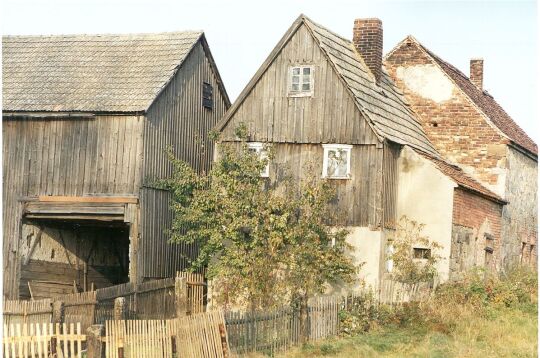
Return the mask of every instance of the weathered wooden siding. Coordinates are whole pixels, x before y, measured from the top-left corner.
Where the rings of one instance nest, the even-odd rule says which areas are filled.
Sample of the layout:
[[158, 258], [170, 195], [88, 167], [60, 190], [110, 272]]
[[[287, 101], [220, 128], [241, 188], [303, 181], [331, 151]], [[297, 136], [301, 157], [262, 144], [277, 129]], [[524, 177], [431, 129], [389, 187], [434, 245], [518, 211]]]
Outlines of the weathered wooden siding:
[[[353, 99], [349, 94], [333, 68], [316, 43], [306, 26], [302, 25], [285, 46], [235, 113], [223, 130], [222, 136], [223, 140], [235, 140], [234, 130], [242, 122], [248, 126], [251, 141], [271, 142], [376, 144], [378, 140], [373, 131], [362, 117]], [[314, 65], [314, 91], [312, 97], [288, 97], [288, 73], [290, 65]]]
[[[382, 149], [378, 149], [375, 145], [354, 145], [351, 154], [351, 179], [345, 179], [329, 180], [336, 189], [336, 197], [332, 204], [335, 208], [336, 224], [349, 226], [378, 227], [380, 223], [381, 197], [376, 193], [380, 192], [380, 169], [376, 163], [382, 162]], [[319, 144], [286, 144], [274, 143], [275, 157], [270, 163], [270, 185], [281, 185], [287, 176], [291, 176], [293, 185], [299, 185], [301, 179], [322, 175], [323, 147]]]
[[76, 196], [98, 194], [118, 195], [127, 194], [137, 194], [141, 183], [142, 132], [143, 116], [97, 116], [91, 119], [55, 119], [51, 118], [37, 119], [24, 118], [3, 120], [3, 232], [4, 293], [11, 297], [16, 297], [19, 277], [19, 250], [22, 223], [21, 218], [23, 203], [20, 198], [41, 195], [55, 195]]
[[401, 149], [399, 145], [385, 142], [383, 151], [384, 155], [383, 162], [383, 203], [384, 211], [383, 218], [385, 228], [394, 228], [398, 218], [396, 217], [397, 213], [396, 207], [397, 203], [398, 177], [398, 160]]
[[[165, 154], [166, 147], [172, 147], [176, 157], [189, 163], [199, 172], [209, 170], [213, 156], [213, 143], [208, 140], [208, 133], [223, 115], [229, 105], [219, 89], [217, 76], [213, 71], [200, 41], [194, 48], [173, 79], [149, 109], [144, 129], [144, 154], [143, 175], [145, 187], [141, 190], [141, 236], [139, 256], [141, 277], [170, 277], [178, 269], [184, 269], [186, 262], [179, 257], [182, 251], [191, 256], [191, 249], [169, 245], [165, 230], [170, 227], [172, 217], [169, 208], [169, 197], [167, 193], [151, 188], [153, 179], [170, 177], [173, 168]], [[213, 85], [214, 108], [210, 110], [202, 107], [202, 87], [204, 81]]]

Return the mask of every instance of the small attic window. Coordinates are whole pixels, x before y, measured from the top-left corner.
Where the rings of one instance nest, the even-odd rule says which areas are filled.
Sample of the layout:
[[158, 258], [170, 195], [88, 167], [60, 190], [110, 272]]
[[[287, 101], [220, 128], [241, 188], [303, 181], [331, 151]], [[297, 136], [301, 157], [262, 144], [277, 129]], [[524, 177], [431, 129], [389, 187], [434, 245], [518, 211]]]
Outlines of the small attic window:
[[311, 96], [313, 92], [313, 66], [292, 66], [289, 70], [289, 96], [294, 97]]
[[211, 84], [206, 82], [203, 82], [202, 91], [202, 106], [208, 109], [213, 109], [213, 88]]

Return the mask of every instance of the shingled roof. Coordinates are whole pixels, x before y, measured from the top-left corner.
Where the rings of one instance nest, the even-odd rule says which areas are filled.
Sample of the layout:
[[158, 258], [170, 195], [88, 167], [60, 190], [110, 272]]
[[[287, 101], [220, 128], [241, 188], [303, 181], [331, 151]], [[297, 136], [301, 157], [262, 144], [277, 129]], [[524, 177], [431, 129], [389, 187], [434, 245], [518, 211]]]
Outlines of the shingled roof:
[[314, 22], [304, 15], [300, 15], [266, 61], [235, 102], [224, 118], [217, 126], [218, 130], [223, 129], [229, 120], [266, 70], [290, 37], [302, 24], [306, 25], [317, 43], [346, 86], [353, 97], [359, 109], [378, 136], [403, 145], [408, 145], [421, 151], [437, 156], [438, 154], [424, 132], [420, 123], [402, 95], [384, 69], [380, 81], [376, 82], [374, 77], [351, 41], [336, 34]]
[[487, 91], [480, 89], [473, 84], [468, 77], [455, 67], [440, 58], [411, 36], [408, 36], [406, 40], [408, 39], [413, 41], [431, 57], [440, 67], [470, 99], [491, 121], [500, 131], [516, 144], [534, 154], [538, 154], [537, 144], [525, 133]]
[[465, 189], [475, 192], [491, 200], [503, 204], [508, 203], [499, 196], [485, 187], [477, 181], [465, 173], [461, 168], [442, 159], [428, 155], [424, 153], [419, 153], [424, 157], [434, 163], [441, 172], [450, 178], [460, 186]]
[[199, 31], [188, 31], [154, 34], [102, 35], [9, 36], [3, 37], [3, 62], [3, 111], [79, 111], [102, 112], [137, 112], [147, 110], [157, 96], [170, 80], [195, 44], [204, 34]]

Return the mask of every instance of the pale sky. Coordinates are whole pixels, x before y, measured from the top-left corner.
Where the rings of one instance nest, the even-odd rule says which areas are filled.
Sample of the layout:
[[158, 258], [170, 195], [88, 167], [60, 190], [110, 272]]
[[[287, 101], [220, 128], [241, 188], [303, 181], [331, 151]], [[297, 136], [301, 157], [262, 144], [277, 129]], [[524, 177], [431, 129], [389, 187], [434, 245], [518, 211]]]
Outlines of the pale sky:
[[291, 24], [301, 12], [316, 22], [347, 38], [351, 38], [354, 18], [377, 17], [383, 21], [385, 54], [407, 35], [411, 34], [432, 51], [469, 75], [469, 58], [484, 57], [484, 86], [513, 118], [535, 141], [539, 141], [538, 106], [538, 12], [536, 1], [396, 1], [336, 0], [330, 1], [308, 0], [272, 0], [268, 1], [212, 0], [187, 1], [175, 0], [3, 0], [1, 12], [2, 34], [55, 34], [155, 32], [203, 29], [231, 100], [235, 99]]

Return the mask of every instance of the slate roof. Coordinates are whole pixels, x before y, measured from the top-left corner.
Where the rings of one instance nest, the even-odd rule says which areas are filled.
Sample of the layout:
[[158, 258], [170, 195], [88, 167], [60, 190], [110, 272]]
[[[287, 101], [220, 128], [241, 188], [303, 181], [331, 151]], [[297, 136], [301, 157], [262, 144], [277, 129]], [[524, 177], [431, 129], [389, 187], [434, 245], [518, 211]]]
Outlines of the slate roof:
[[496, 194], [485, 187], [477, 181], [468, 175], [459, 167], [439, 158], [428, 155], [424, 153], [419, 153], [424, 157], [434, 163], [442, 173], [449, 177], [457, 183], [460, 186], [464, 188], [480, 194], [494, 201], [504, 204], [506, 204], [506, 201]]
[[2, 41], [3, 99], [3, 111], [79, 111], [102, 112], [135, 112], [147, 110], [158, 94], [167, 84], [195, 44], [203, 34], [200, 30], [153, 34], [99, 35], [10, 36], [5, 36]]
[[[304, 15], [300, 15], [283, 38], [287, 38], [289, 34], [294, 33], [303, 23], [310, 30], [321, 49], [351, 92], [356, 102], [357, 106], [373, 129], [379, 136], [400, 144], [407, 145], [422, 151], [438, 156], [437, 152], [427, 137], [420, 123], [406, 101], [403, 95], [393, 82], [391, 78], [384, 69], [380, 80], [378, 84], [351, 41], [340, 36], [317, 24]], [[255, 84], [273, 60], [272, 55], [277, 56], [280, 49], [287, 43], [282, 40], [273, 51], [271, 55], [242, 93], [221, 122], [216, 126], [219, 130], [223, 128]]]
[[442, 69], [493, 123], [497, 128], [516, 144], [534, 154], [538, 154], [537, 144], [526, 134], [504, 110], [487, 91], [481, 90], [472, 83], [469, 78], [456, 68], [436, 55], [411, 36], [408, 37], [418, 44]]

